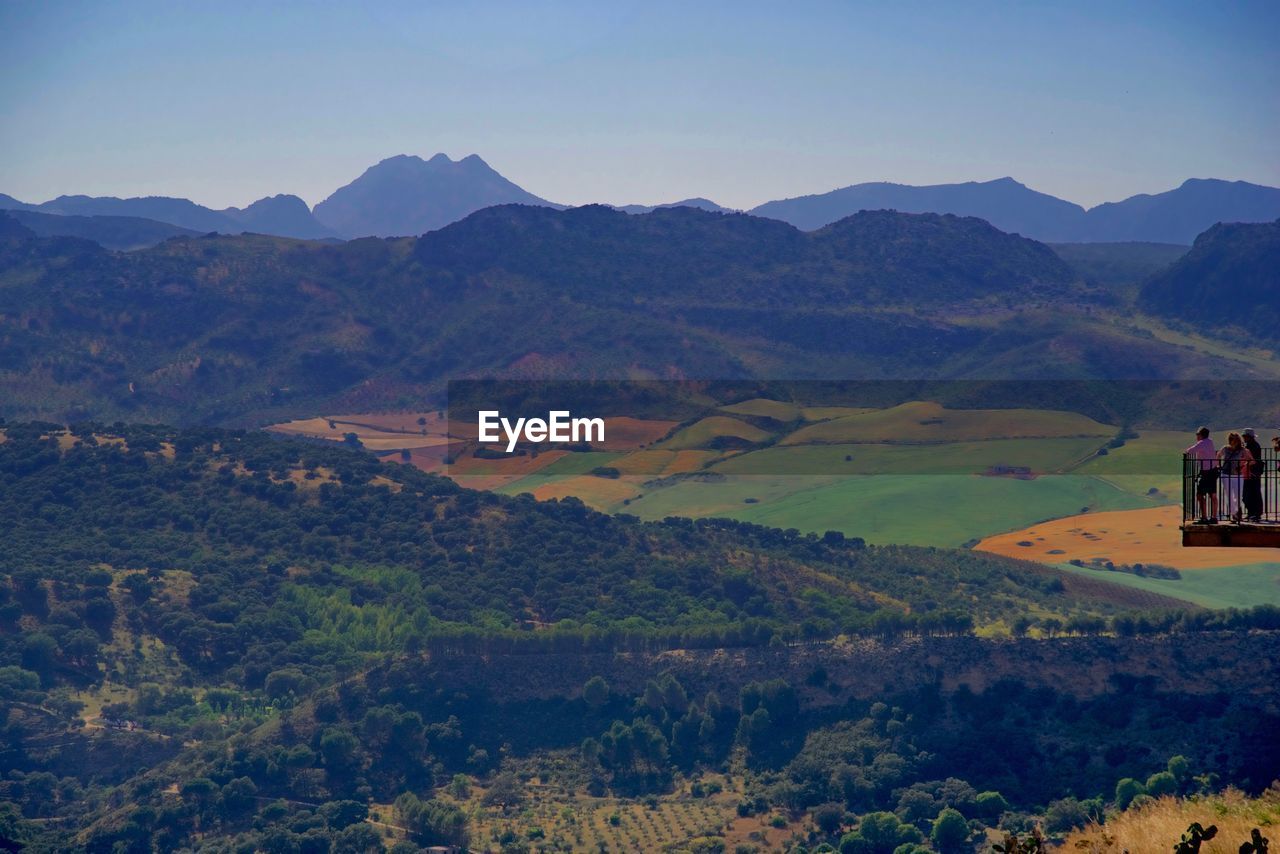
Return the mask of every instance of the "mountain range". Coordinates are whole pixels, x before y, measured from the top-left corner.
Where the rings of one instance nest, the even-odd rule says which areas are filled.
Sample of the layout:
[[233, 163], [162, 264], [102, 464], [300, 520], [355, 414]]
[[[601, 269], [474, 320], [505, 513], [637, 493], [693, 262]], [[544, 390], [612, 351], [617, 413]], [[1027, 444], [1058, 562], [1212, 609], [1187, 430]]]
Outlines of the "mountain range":
[[723, 213], [730, 213], [737, 212], [733, 209], [724, 207], [708, 199], [700, 197], [694, 197], [675, 202], [657, 205], [632, 204], [612, 207], [625, 213], [634, 214], [649, 213], [660, 208], [690, 207], [712, 212]]
[[492, 206], [422, 237], [323, 243], [257, 235], [180, 237], [126, 255], [71, 237], [41, 237], [9, 215], [0, 220], [0, 417], [254, 424], [322, 411], [392, 409], [439, 397], [454, 378], [975, 379], [1264, 377], [1263, 367], [1234, 361], [1229, 347], [1195, 349], [1133, 325], [1133, 292], [1080, 272], [1043, 243], [1005, 233], [976, 217], [865, 211], [810, 233], [773, 219], [676, 207], [632, 216], [602, 205], [561, 210], [527, 205]]
[[925, 186], [878, 183], [859, 184], [822, 194], [769, 202], [750, 210], [752, 214], [786, 221], [803, 229], [816, 229], [860, 210], [889, 209], [912, 213], [941, 212], [980, 217], [1004, 231], [1052, 242], [1116, 242], [1139, 241], [1187, 245], [1206, 229], [1218, 222], [1261, 222], [1280, 218], [1280, 189], [1246, 183], [1207, 179], [1190, 179], [1174, 190], [1154, 195], [1137, 195], [1118, 202], [1110, 202], [1089, 209], [1031, 189], [1006, 176], [995, 181]]
[[[127, 198], [67, 195], [39, 204], [24, 203], [0, 193], [0, 210], [39, 213], [55, 216], [83, 218], [77, 223], [69, 223], [59, 234], [92, 238], [89, 232], [94, 225], [113, 225], [83, 222], [86, 218], [109, 217], [152, 221], [199, 233], [239, 234], [245, 231], [305, 239], [335, 238], [336, 234], [318, 222], [302, 199], [291, 195], [278, 195], [261, 199], [244, 208], [210, 209], [186, 199], [160, 196]], [[42, 220], [42, 228], [48, 230], [58, 228], [55, 220]]]
[[[980, 217], [1003, 231], [1047, 242], [1147, 242], [1189, 245], [1196, 236], [1218, 222], [1268, 222], [1280, 217], [1280, 189], [1237, 181], [1191, 179], [1164, 193], [1138, 195], [1088, 208], [1031, 189], [1009, 177], [990, 181], [920, 186], [879, 182], [859, 184], [819, 194], [766, 202], [747, 212], [757, 216], [784, 221], [803, 230], [816, 230], [865, 209]], [[40, 204], [28, 204], [0, 193], [0, 208], [65, 216], [106, 216], [142, 218], [203, 233], [235, 234], [249, 232], [308, 239], [413, 236], [439, 229], [488, 206], [519, 204], [559, 209], [565, 207], [532, 194], [503, 176], [474, 153], [455, 161], [443, 153], [426, 159], [406, 154], [384, 159], [310, 209], [298, 196], [279, 195], [259, 200], [245, 208], [210, 209], [185, 199], [163, 197], [127, 198], [65, 196]], [[659, 208], [690, 207], [721, 213], [732, 211], [710, 200], [696, 197], [661, 205], [623, 205], [615, 209], [631, 214], [648, 213]], [[102, 226], [107, 246], [118, 237], [118, 223], [66, 223], [59, 233], [94, 238], [94, 227]], [[55, 222], [43, 222], [40, 233], [53, 233], [60, 226]], [[150, 225], [146, 232], [157, 236], [164, 231]]]

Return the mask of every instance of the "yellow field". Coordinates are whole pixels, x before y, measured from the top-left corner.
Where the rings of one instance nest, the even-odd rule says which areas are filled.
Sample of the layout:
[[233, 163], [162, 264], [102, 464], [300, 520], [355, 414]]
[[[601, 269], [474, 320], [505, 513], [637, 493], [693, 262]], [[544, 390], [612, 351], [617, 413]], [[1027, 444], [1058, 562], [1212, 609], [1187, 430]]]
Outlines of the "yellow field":
[[638, 494], [645, 477], [605, 478], [589, 475], [580, 475], [552, 481], [529, 490], [538, 500], [545, 500], [572, 497], [578, 498], [591, 507], [603, 510]]
[[622, 451], [645, 447], [659, 440], [677, 426], [678, 422], [661, 420], [646, 420], [629, 417], [605, 417], [605, 442], [592, 444], [595, 450]]
[[693, 450], [657, 450], [652, 449], [633, 452], [608, 464], [617, 469], [624, 475], [666, 476], [700, 470], [706, 462], [718, 458], [719, 454], [713, 451]]
[[1037, 524], [1018, 531], [991, 536], [981, 541], [975, 548], [993, 553], [1052, 564], [1064, 563], [1073, 559], [1088, 561], [1094, 558], [1110, 560], [1118, 564], [1160, 564], [1188, 570], [1234, 566], [1275, 561], [1280, 557], [1274, 549], [1216, 548], [1183, 548], [1180, 542], [1181, 508], [1173, 505], [1152, 508], [1102, 512], [1071, 516]]
[[[444, 423], [433, 413], [425, 414], [336, 416], [301, 419], [267, 427], [268, 431], [281, 434], [340, 441], [349, 433], [354, 433], [365, 447], [373, 451], [384, 451], [431, 447], [448, 443], [448, 437]], [[420, 417], [426, 422], [422, 426], [416, 422]]]
[[716, 438], [735, 438], [754, 443], [768, 439], [770, 434], [748, 423], [726, 416], [711, 416], [700, 420], [680, 431], [660, 445], [664, 449], [683, 449], [704, 448]]

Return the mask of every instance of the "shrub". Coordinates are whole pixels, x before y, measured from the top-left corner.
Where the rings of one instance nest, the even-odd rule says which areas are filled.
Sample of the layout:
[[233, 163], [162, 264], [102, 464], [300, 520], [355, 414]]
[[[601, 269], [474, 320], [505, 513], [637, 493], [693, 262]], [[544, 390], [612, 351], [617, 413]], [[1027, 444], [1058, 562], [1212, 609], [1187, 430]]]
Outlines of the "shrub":
[[1161, 771], [1150, 776], [1145, 787], [1146, 793], [1155, 799], [1162, 796], [1175, 794], [1178, 788], [1177, 781], [1173, 774], [1167, 771]]

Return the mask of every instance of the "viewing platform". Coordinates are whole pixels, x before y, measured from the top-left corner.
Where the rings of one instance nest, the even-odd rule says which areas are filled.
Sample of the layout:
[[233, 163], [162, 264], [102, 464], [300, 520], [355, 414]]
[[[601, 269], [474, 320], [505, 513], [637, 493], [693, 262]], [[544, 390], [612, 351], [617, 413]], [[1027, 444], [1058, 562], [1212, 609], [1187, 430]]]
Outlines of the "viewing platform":
[[[1200, 461], [1183, 456], [1182, 522], [1181, 527], [1183, 547], [1207, 547], [1280, 548], [1280, 457], [1272, 449], [1263, 449], [1262, 460], [1256, 461], [1248, 474], [1220, 471], [1216, 465], [1206, 469]], [[1199, 493], [1207, 492], [1211, 485], [1213, 489], [1202, 506]], [[1238, 509], [1240, 521], [1234, 521]]]

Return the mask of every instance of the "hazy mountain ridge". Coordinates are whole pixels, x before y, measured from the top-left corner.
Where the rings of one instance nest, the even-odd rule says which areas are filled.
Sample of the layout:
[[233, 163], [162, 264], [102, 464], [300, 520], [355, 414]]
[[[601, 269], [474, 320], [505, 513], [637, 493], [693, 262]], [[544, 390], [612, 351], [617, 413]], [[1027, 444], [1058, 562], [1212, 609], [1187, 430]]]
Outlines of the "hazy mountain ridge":
[[656, 205], [629, 204], [625, 205], [611, 205], [614, 209], [630, 214], [649, 213], [658, 209], [678, 207], [692, 207], [712, 212], [725, 213], [732, 213], [739, 212], [734, 209], [725, 207], [703, 197], [693, 197], [674, 202]]
[[1189, 244], [1212, 225], [1224, 222], [1269, 222], [1280, 217], [1280, 189], [1238, 181], [1231, 182], [1214, 179], [1189, 179], [1176, 189], [1153, 195], [1135, 195], [1121, 202], [1101, 204], [1089, 210], [1086, 240], [1131, 241], [1148, 241]]
[[[1135, 196], [1089, 209], [1030, 188], [1009, 177], [989, 181], [919, 186], [882, 182], [858, 184], [823, 193], [767, 202], [748, 211], [754, 215], [779, 220], [812, 231], [864, 210], [950, 214], [983, 218], [1000, 230], [1048, 242], [1150, 242], [1189, 245], [1196, 235], [1218, 222], [1258, 222], [1280, 218], [1280, 189], [1236, 181], [1192, 179], [1165, 193]], [[185, 199], [162, 197], [120, 199], [66, 196], [34, 206], [0, 193], [0, 209], [27, 210], [60, 215], [102, 215], [142, 217], [197, 231], [236, 234], [244, 231], [298, 238], [417, 236], [441, 228], [484, 208], [504, 204], [521, 204], [561, 209], [565, 207], [528, 192], [472, 154], [455, 161], [440, 152], [429, 159], [400, 154], [381, 161], [310, 209], [297, 196], [272, 195], [243, 208], [212, 210]], [[719, 213], [737, 212], [705, 198], [694, 197], [659, 205], [608, 205], [630, 215], [677, 207], [691, 207]]]
[[10, 210], [6, 213], [14, 220], [29, 228], [36, 237], [75, 237], [90, 240], [108, 249], [125, 251], [149, 247], [173, 237], [197, 235], [201, 232], [150, 219], [121, 216], [102, 216], [58, 215], [29, 210]]
[[1080, 206], [1030, 189], [1011, 178], [1006, 177], [994, 181], [924, 186], [916, 186], [879, 182], [854, 185], [822, 194], [768, 202], [750, 210], [754, 215], [784, 220], [805, 230], [813, 230], [862, 210], [888, 209], [909, 213], [948, 213], [982, 218], [1003, 231], [1022, 234], [1042, 240], [1068, 240], [1073, 233], [1071, 225], [1085, 211]]
[[1231, 182], [1214, 179], [1189, 179], [1176, 189], [1154, 195], [1136, 195], [1119, 202], [1105, 203], [1089, 209], [1031, 189], [1008, 177], [992, 181], [924, 186], [878, 183], [857, 184], [826, 193], [768, 202], [751, 210], [751, 214], [780, 219], [809, 231], [861, 210], [888, 209], [914, 213], [933, 212], [982, 217], [1002, 230], [1050, 242], [1146, 242], [1188, 244], [1199, 234], [1217, 222], [1265, 222], [1280, 217], [1280, 189], [1239, 181]]
[[[329, 238], [337, 235], [317, 222], [304, 202], [296, 196], [278, 195], [261, 199], [244, 208], [211, 209], [182, 198], [156, 196], [130, 198], [77, 196], [64, 196], [39, 204], [28, 204], [0, 193], [0, 208], [63, 217], [110, 217], [152, 221], [196, 233], [238, 234], [246, 231], [288, 237], [310, 239]], [[42, 229], [52, 234], [80, 236], [86, 225], [42, 220]]]

